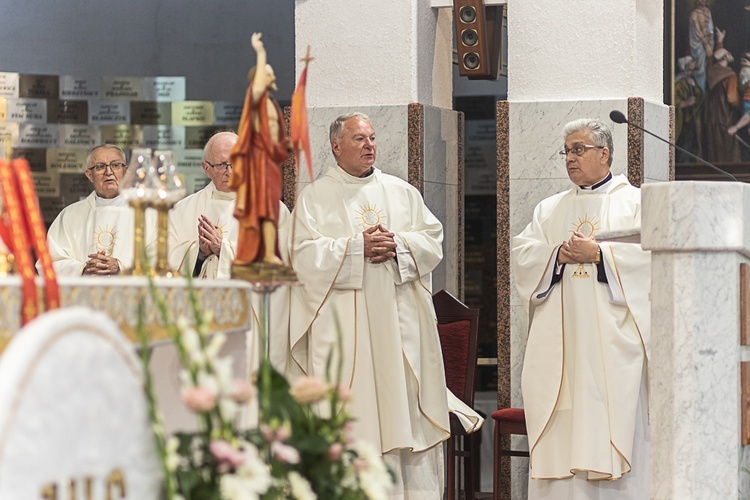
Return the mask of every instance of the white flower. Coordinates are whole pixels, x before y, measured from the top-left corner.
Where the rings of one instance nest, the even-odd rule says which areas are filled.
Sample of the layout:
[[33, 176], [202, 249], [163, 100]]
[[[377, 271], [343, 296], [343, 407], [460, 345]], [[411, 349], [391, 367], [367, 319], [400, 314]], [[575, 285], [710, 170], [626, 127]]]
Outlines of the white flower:
[[179, 444], [179, 440], [174, 436], [169, 438], [166, 442], [165, 449], [165, 465], [169, 471], [175, 471], [180, 462], [180, 456], [177, 451]]
[[252, 478], [243, 477], [233, 474], [223, 474], [220, 479], [220, 490], [222, 499], [231, 500], [255, 500], [259, 499], [262, 492], [255, 491], [257, 486]]
[[354, 444], [353, 449], [358, 454], [357, 464], [360, 486], [370, 500], [374, 500], [388, 497], [388, 493], [393, 484], [392, 479], [382, 458], [378, 452], [371, 443], [363, 441], [359, 441]]
[[213, 360], [213, 367], [218, 386], [223, 394], [231, 394], [233, 391], [234, 381], [232, 373], [232, 368], [233, 360], [229, 357]]
[[316, 402], [324, 399], [329, 390], [328, 384], [319, 379], [312, 377], [303, 376], [298, 378], [290, 390], [291, 395], [301, 404], [307, 404]]
[[317, 496], [313, 491], [308, 481], [298, 473], [294, 471], [291, 471], [288, 476], [290, 484], [292, 496], [298, 500], [316, 500]]
[[222, 417], [227, 421], [232, 421], [236, 417], [238, 410], [238, 405], [234, 401], [225, 398], [221, 398], [219, 402], [219, 407]]
[[245, 455], [245, 461], [237, 470], [237, 475], [243, 477], [252, 478], [256, 485], [256, 491], [261, 494], [266, 492], [272, 483], [272, 478], [268, 466], [260, 456], [257, 448], [253, 445], [242, 441], [241, 446]]
[[180, 341], [187, 352], [191, 355], [195, 352], [200, 351], [200, 340], [199, 335], [196, 330], [191, 327], [187, 327], [185, 328], [181, 328], [180, 337]]
[[220, 385], [217, 377], [202, 370], [197, 373], [197, 378], [198, 386], [214, 394], [218, 395], [220, 392]]
[[206, 356], [211, 360], [215, 359], [222, 347], [226, 341], [226, 335], [222, 333], [216, 333], [211, 339], [205, 350]]

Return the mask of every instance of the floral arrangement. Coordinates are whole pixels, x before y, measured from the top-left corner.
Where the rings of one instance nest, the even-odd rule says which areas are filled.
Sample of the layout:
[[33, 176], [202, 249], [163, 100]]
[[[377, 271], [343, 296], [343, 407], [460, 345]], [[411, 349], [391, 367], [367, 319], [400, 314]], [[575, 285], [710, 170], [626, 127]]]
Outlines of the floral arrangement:
[[[393, 476], [372, 444], [350, 440], [351, 419], [344, 407], [349, 397], [347, 390], [338, 384], [305, 377], [298, 379], [292, 386], [275, 370], [267, 359], [261, 361], [256, 385], [232, 378], [231, 359], [217, 356], [226, 338], [222, 333], [209, 338], [206, 332], [210, 318], [202, 314], [194, 289], [189, 286], [193, 323], [184, 318], [172, 323], [165, 302], [151, 283], [151, 296], [178, 351], [181, 362], [182, 401], [199, 419], [199, 432], [190, 434], [180, 433], [168, 437], [164, 435], [162, 419], [157, 409], [148, 364], [147, 350], [148, 337], [139, 315], [138, 331], [142, 348], [146, 390], [156, 443], [163, 464], [165, 495], [168, 500], [240, 500], [290, 498], [301, 499], [384, 499], [393, 483]], [[259, 425], [256, 429], [240, 430], [237, 422], [241, 408], [250, 404], [256, 397], [259, 405]], [[326, 407], [329, 417], [321, 417], [315, 407]], [[261, 332], [262, 353], [266, 334]]]

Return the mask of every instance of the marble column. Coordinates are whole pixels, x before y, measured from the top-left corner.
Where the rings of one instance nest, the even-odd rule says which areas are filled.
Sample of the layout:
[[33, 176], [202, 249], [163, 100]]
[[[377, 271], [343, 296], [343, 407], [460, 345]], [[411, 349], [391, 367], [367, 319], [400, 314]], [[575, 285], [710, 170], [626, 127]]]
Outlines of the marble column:
[[667, 499], [748, 498], [740, 493], [740, 458], [746, 447], [741, 447], [740, 396], [740, 360], [748, 360], [749, 348], [740, 346], [740, 264], [750, 262], [750, 186], [739, 183], [709, 182], [676, 182], [644, 185], [643, 190], [642, 246], [652, 252], [652, 325], [649, 367], [651, 436], [651, 499]]

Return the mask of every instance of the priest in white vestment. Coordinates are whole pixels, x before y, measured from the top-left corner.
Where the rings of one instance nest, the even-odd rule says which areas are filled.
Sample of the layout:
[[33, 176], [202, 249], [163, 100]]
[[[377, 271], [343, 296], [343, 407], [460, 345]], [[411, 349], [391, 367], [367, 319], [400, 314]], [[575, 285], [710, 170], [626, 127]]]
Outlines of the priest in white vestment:
[[[58, 276], [78, 276], [85, 275], [98, 276], [115, 275], [132, 266], [133, 252], [133, 212], [120, 191], [120, 182], [127, 170], [125, 154], [120, 147], [109, 144], [95, 146], [88, 154], [86, 176], [93, 185], [94, 191], [85, 199], [72, 204], [64, 208], [50, 226], [47, 237], [51, 257]], [[39, 262], [36, 267], [41, 272]]]
[[[337, 164], [300, 193], [292, 217], [296, 225], [291, 245], [293, 266], [303, 286], [293, 288], [290, 321], [292, 368], [306, 375], [336, 381], [336, 373], [326, 374], [327, 358], [332, 351], [342, 363], [341, 383], [350, 389], [351, 399], [347, 407], [354, 419], [353, 437], [371, 442], [398, 475], [393, 498], [438, 499], [443, 496], [443, 463], [441, 442], [449, 437], [449, 408], [455, 408], [477, 429], [482, 420], [447, 390], [431, 292], [431, 271], [442, 261], [442, 225], [426, 206], [419, 192], [409, 184], [374, 167], [376, 156], [375, 134], [367, 116], [355, 113], [337, 118], [331, 126], [330, 141]], [[338, 331], [341, 337], [343, 351], [338, 353]]]
[[531, 316], [522, 377], [522, 388], [530, 451], [529, 498], [572, 499], [649, 499], [649, 476], [646, 366], [649, 346], [650, 316], [650, 253], [642, 250], [641, 245], [616, 238], [597, 239], [603, 233], [619, 235], [639, 232], [641, 215], [640, 190], [630, 185], [626, 176], [610, 174], [613, 146], [610, 130], [599, 120], [580, 119], [565, 125], [563, 154], [568, 174], [575, 187], [541, 201], [535, 208], [532, 221], [512, 242], [512, 262], [516, 287]]

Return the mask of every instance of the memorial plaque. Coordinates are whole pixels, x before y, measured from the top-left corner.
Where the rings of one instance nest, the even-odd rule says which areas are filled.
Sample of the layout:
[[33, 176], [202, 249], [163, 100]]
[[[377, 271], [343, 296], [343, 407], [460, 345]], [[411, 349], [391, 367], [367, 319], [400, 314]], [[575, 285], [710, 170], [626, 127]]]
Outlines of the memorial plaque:
[[40, 210], [45, 224], [48, 228], [65, 206], [61, 197], [40, 197], [39, 202]]
[[28, 162], [32, 172], [46, 172], [46, 149], [40, 148], [13, 148], [13, 157], [20, 157], [25, 158]]
[[56, 75], [41, 75], [19, 74], [19, 92], [18, 97], [23, 98], [32, 98], [57, 99], [59, 95], [59, 77]]
[[101, 90], [101, 98], [106, 99], [139, 100], [143, 100], [143, 77], [102, 77]]
[[[19, 123], [7, 122], [9, 123], [0, 123], [0, 145], [6, 145], [10, 140], [10, 145], [14, 147], [18, 146]], [[0, 154], [2, 154], [1, 150]]]
[[104, 126], [100, 127], [101, 137], [102, 142], [116, 145], [123, 149], [130, 149], [143, 145], [143, 137], [142, 126], [138, 125], [120, 125], [116, 126]]
[[43, 148], [58, 147], [59, 133], [57, 125], [53, 124], [19, 123], [19, 133], [18, 146], [24, 148]]
[[0, 98], [0, 123], [8, 121], [7, 120], [7, 99], [5, 98]]
[[101, 143], [101, 135], [99, 127], [88, 125], [80, 125], [62, 124], [58, 126], [59, 139], [58, 142], [59, 147], [69, 148], [72, 147], [89, 149]]
[[172, 103], [172, 125], [193, 126], [213, 125], [214, 113], [213, 102], [209, 101], [180, 101]]
[[48, 101], [47, 107], [49, 123], [66, 124], [88, 124], [88, 101], [78, 100], [61, 100], [53, 99]]
[[47, 101], [44, 99], [20, 98], [8, 98], [6, 101], [6, 120], [14, 122], [26, 122], [47, 124]]
[[54, 172], [32, 172], [32, 176], [37, 194], [40, 198], [46, 197], [59, 198], [60, 196], [59, 175]]
[[206, 175], [202, 167], [203, 157], [203, 153], [202, 149], [184, 149], [184, 150], [174, 150], [174, 158], [178, 173], [182, 179], [186, 187], [186, 195], [193, 194], [207, 185], [210, 180]]
[[67, 75], [63, 75], [59, 77], [59, 84], [60, 90], [59, 95], [59, 99], [64, 100], [77, 100], [100, 99], [100, 88], [101, 82], [99, 78], [90, 78]]
[[79, 148], [52, 148], [46, 150], [46, 163], [48, 171], [52, 171], [74, 173], [78, 173], [83, 174], [87, 168], [86, 161], [88, 150]]
[[230, 128], [237, 128], [240, 121], [244, 103], [240, 101], [216, 101], [214, 104], [214, 125], [224, 125]]
[[94, 125], [128, 125], [130, 122], [130, 103], [123, 100], [91, 100], [89, 103], [89, 124]]
[[130, 103], [131, 109], [131, 123], [142, 125], [171, 125], [171, 102], [141, 101], [134, 101]]
[[93, 184], [87, 179], [85, 175], [76, 173], [59, 173], [59, 180], [60, 196], [62, 199], [63, 205], [66, 206], [86, 198], [93, 190]]
[[9, 98], [19, 98], [19, 73], [7, 72], [0, 72], [0, 97]]
[[144, 125], [142, 128], [142, 144], [146, 147], [157, 149], [180, 149], [184, 148], [185, 140], [185, 127], [176, 126], [154, 125]]
[[184, 101], [186, 97], [186, 81], [185, 77], [171, 77], [162, 76], [158, 77], [147, 77], [143, 79], [143, 99], [149, 101]]
[[219, 126], [203, 126], [199, 127], [185, 127], [185, 149], [203, 149], [206, 143], [211, 136], [220, 131], [226, 130], [225, 127]]

